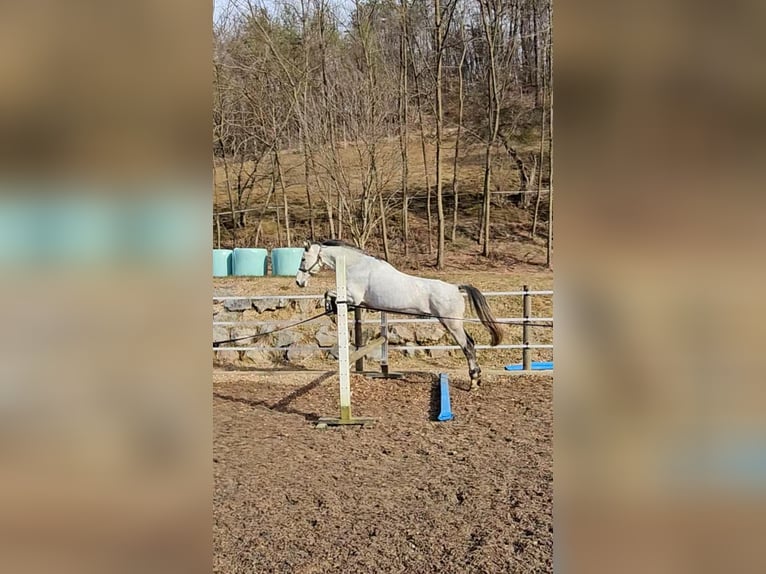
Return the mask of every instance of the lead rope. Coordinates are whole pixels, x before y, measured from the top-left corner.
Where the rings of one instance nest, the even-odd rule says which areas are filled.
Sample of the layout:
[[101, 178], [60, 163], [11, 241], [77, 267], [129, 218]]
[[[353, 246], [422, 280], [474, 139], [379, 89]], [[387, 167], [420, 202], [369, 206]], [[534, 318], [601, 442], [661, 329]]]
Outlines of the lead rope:
[[218, 348], [221, 344], [236, 342], [251, 339], [256, 339], [281, 331], [293, 328], [331, 314], [327, 309], [322, 313], [292, 324], [288, 325], [263, 333], [256, 334], [248, 336], [233, 338], [226, 340], [213, 342], [213, 347]]

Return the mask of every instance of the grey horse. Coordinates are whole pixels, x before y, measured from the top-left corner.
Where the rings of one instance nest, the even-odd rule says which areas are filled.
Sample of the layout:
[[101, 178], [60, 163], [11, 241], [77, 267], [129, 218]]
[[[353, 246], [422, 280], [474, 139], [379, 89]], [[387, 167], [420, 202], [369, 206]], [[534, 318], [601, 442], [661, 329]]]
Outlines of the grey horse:
[[365, 306], [379, 310], [437, 317], [445, 329], [451, 334], [462, 349], [467, 361], [472, 389], [480, 384], [481, 371], [476, 358], [475, 342], [464, 328], [465, 300], [461, 293], [466, 293], [481, 322], [491, 334], [491, 343], [494, 347], [502, 342], [503, 332], [493, 316], [485, 298], [478, 289], [470, 285], [455, 285], [438, 280], [412, 276], [399, 271], [387, 262], [367, 254], [358, 248], [339, 240], [329, 240], [321, 243], [306, 243], [299, 270], [296, 275], [296, 282], [299, 287], [306, 287], [311, 276], [317, 273], [325, 266], [335, 270], [337, 258], [341, 255], [345, 256], [347, 272], [347, 295], [349, 304]]

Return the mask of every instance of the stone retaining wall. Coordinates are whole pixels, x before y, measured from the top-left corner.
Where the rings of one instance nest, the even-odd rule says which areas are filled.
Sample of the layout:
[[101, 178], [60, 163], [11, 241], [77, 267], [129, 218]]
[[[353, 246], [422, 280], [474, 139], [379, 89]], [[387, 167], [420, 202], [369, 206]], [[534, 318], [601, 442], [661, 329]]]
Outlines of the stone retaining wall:
[[[331, 360], [337, 357], [337, 339], [334, 318], [323, 317], [309, 323], [254, 339], [229, 344], [246, 347], [279, 347], [279, 350], [221, 351], [213, 352], [215, 365], [255, 365], [302, 364], [310, 359]], [[285, 324], [301, 321], [321, 312], [323, 308], [323, 300], [275, 298], [269, 299], [244, 299], [227, 300], [213, 304], [213, 321], [230, 322], [279, 322]], [[420, 350], [419, 345], [451, 345], [455, 342], [438, 323], [389, 324], [389, 344], [394, 345], [405, 345], [413, 349], [404, 351], [404, 356], [419, 357], [443, 357], [451, 354], [462, 355], [461, 351]], [[213, 342], [269, 332], [279, 327], [274, 325], [243, 326], [213, 325]], [[365, 340], [370, 340], [379, 336], [380, 326], [370, 323], [364, 325]], [[380, 348], [376, 348], [367, 358], [374, 361], [380, 361]], [[379, 313], [365, 312], [365, 319], [379, 319]], [[353, 325], [349, 325], [350, 339], [353, 346]], [[317, 349], [311, 350], [301, 348], [311, 346]]]

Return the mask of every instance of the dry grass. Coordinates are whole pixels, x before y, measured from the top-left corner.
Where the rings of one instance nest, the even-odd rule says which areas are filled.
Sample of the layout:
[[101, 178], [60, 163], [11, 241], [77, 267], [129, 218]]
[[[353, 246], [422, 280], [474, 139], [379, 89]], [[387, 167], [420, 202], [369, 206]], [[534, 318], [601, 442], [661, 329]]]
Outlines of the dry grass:
[[[493, 258], [480, 258], [480, 249], [474, 239], [477, 235], [483, 174], [483, 146], [479, 143], [462, 142], [458, 175], [460, 199], [456, 242], [448, 242], [447, 267], [456, 269], [475, 268], [501, 269], [520, 264], [538, 266], [545, 264], [544, 237], [530, 238], [531, 211], [520, 209], [502, 196], [493, 201], [492, 217]], [[427, 217], [425, 172], [420, 140], [413, 138], [409, 146], [409, 186], [413, 197], [410, 206], [411, 254], [405, 258], [401, 234], [400, 219], [401, 205], [398, 199], [390, 204], [388, 221], [393, 263], [411, 269], [423, 269], [433, 265], [435, 254], [429, 247]], [[303, 157], [299, 150], [284, 150], [281, 156], [290, 212], [293, 244], [297, 244], [309, 234], [309, 216], [303, 170]], [[400, 189], [401, 173], [398, 139], [393, 138], [387, 141], [381, 153], [385, 159], [380, 167], [387, 192], [394, 193]], [[505, 153], [498, 152], [494, 164], [493, 189], [516, 190], [519, 184], [517, 171]], [[449, 235], [453, 209], [452, 191], [454, 140], [446, 140], [443, 152], [443, 182]], [[264, 217], [262, 235], [258, 246], [275, 247], [286, 243], [283, 235], [280, 242], [275, 215], [272, 210]], [[267, 175], [271, 164], [264, 161], [259, 170], [259, 179], [248, 203], [249, 207], [263, 207], [270, 183]], [[216, 165], [215, 172], [214, 206], [217, 211], [230, 209], [222, 165]], [[328, 234], [327, 219], [321, 196], [316, 191], [312, 197], [319, 234], [322, 238]], [[360, 174], [355, 145], [349, 144], [340, 148], [340, 157], [350, 174]], [[252, 213], [247, 228], [238, 231], [238, 246], [253, 246], [258, 216]], [[433, 176], [435, 147], [430, 143], [426, 148], [430, 183], [434, 187]], [[372, 253], [381, 254], [382, 248], [376, 235], [366, 247]], [[231, 234], [223, 231], [222, 247], [232, 246]], [[271, 198], [271, 206], [282, 204], [280, 196]], [[521, 146], [521, 151], [533, 152], [535, 145]], [[433, 197], [432, 213], [435, 228], [436, 201]], [[545, 234], [545, 226], [541, 225], [538, 233]]]
[[[462, 141], [458, 167], [459, 183], [462, 189], [480, 191], [483, 181], [484, 144]], [[290, 205], [306, 206], [306, 191], [303, 169], [303, 156], [301, 150], [283, 150], [280, 154]], [[396, 191], [400, 189], [401, 175], [400, 155], [398, 138], [388, 138], [381, 151], [384, 161], [383, 168], [389, 171], [384, 176], [386, 191]], [[426, 176], [420, 138], [411, 138], [408, 146], [409, 166], [409, 187], [414, 190], [425, 190]], [[519, 184], [518, 173], [503, 152], [497, 152], [493, 166], [493, 179], [501, 189], [517, 189]], [[451, 188], [453, 173], [454, 139], [446, 138], [442, 148], [442, 166], [443, 186]], [[229, 208], [223, 167], [217, 162], [215, 169], [214, 208], [224, 210]], [[339, 158], [346, 169], [353, 173], [358, 164], [355, 146], [351, 143], [339, 144]], [[267, 192], [270, 182], [266, 175], [270, 172], [271, 164], [265, 160], [259, 168], [260, 181], [256, 186], [255, 196], [259, 197]], [[426, 153], [430, 183], [434, 186], [435, 145], [427, 142]], [[521, 152], [536, 152], [536, 145], [519, 146]], [[252, 170], [252, 162], [245, 167]]]

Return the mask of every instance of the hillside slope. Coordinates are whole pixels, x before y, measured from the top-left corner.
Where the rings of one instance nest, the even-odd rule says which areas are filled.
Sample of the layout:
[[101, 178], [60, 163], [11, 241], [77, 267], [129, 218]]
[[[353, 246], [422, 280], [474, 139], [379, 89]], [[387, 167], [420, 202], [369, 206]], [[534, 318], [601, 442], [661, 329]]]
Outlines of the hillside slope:
[[[529, 196], [529, 208], [521, 209], [510, 195], [493, 195], [491, 217], [492, 255], [488, 258], [481, 257], [478, 236], [483, 176], [484, 149], [482, 144], [461, 142], [458, 172], [459, 207], [455, 241], [450, 241], [454, 202], [452, 189], [454, 140], [447, 139], [443, 147], [443, 183], [447, 238], [446, 269], [478, 268], [488, 269], [522, 265], [545, 266], [548, 198], [544, 192], [541, 196], [537, 238], [530, 237], [536, 195]], [[426, 150], [430, 183], [432, 190], [432, 239], [433, 251], [429, 250], [426, 176], [420, 139], [412, 140], [409, 145], [410, 231], [410, 255], [404, 256], [401, 221], [401, 168], [399, 144], [397, 138], [389, 138], [381, 151], [382, 164], [379, 168], [388, 202], [387, 220], [392, 262], [403, 268], [416, 269], [432, 266], [435, 261], [436, 221], [436, 201], [433, 177], [434, 145], [428, 145]], [[221, 218], [221, 247], [252, 246], [271, 248], [286, 245], [282, 191], [278, 183], [265, 211], [271, 179], [271, 162], [265, 159], [256, 171], [255, 186], [240, 205], [257, 209], [245, 216], [242, 227], [235, 230], [232, 219], [226, 215]], [[282, 150], [280, 154], [290, 222], [292, 245], [299, 245], [310, 236], [309, 213], [304, 176], [303, 154], [298, 150]], [[519, 186], [518, 170], [510, 158], [500, 148], [494, 156], [492, 189], [499, 191], [517, 190]], [[228, 212], [232, 206], [226, 184], [226, 170], [221, 159], [215, 165], [214, 212]], [[316, 181], [312, 181], [312, 195], [317, 239], [329, 237], [328, 219], [322, 195], [316, 188]], [[355, 145], [341, 143], [340, 156], [352, 177], [360, 178]], [[383, 251], [380, 232], [376, 231], [365, 248], [369, 252], [380, 255]], [[539, 144], [533, 143], [517, 149], [529, 159]], [[229, 180], [234, 189], [239, 166], [229, 164]], [[216, 228], [213, 224], [213, 243], [217, 243]], [[252, 171], [252, 164], [246, 164], [243, 171]], [[548, 185], [544, 178], [543, 189]]]

